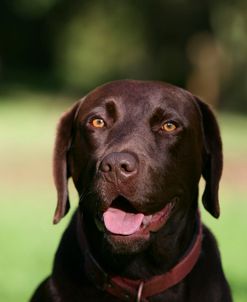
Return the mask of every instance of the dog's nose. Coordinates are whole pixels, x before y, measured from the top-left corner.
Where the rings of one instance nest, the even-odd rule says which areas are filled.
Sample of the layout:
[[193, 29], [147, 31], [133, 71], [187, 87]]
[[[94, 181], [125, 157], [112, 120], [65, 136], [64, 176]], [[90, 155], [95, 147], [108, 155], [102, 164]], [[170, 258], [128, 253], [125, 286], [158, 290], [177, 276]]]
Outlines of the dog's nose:
[[100, 165], [100, 170], [103, 172], [123, 180], [133, 176], [138, 172], [138, 162], [136, 157], [130, 153], [124, 152], [114, 152], [109, 154], [102, 160], [102, 161]]

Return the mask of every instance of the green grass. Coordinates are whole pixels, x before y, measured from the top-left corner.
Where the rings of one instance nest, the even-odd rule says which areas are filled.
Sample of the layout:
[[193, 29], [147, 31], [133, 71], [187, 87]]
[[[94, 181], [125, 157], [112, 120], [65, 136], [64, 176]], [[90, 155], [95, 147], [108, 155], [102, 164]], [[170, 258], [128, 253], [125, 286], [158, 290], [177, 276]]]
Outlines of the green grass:
[[234, 296], [234, 302], [243, 302], [247, 301], [247, 295], [246, 286], [247, 282], [246, 257], [247, 238], [244, 231], [247, 227], [246, 216], [247, 211], [246, 194], [241, 194], [236, 197], [233, 191], [225, 188], [221, 195], [221, 215], [219, 220], [210, 217], [205, 210], [202, 210], [202, 216], [204, 221], [214, 233], [217, 239], [220, 248], [224, 270], [232, 289]]
[[[0, 202], [1, 209], [0, 220], [0, 302], [26, 302], [40, 281], [50, 272], [54, 254], [61, 235], [67, 224], [72, 211], [59, 225], [52, 226], [52, 218], [56, 199], [51, 170], [51, 158], [56, 122], [61, 112], [68, 106], [62, 103], [47, 101], [53, 96], [39, 95], [30, 95], [26, 96], [14, 96], [18, 101], [10, 103], [11, 96], [5, 96], [5, 102], [0, 103], [0, 189], [1, 193]], [[247, 302], [247, 273], [246, 258], [247, 238], [245, 233], [247, 226], [246, 214], [247, 210], [246, 200], [247, 192], [242, 177], [234, 167], [240, 163], [247, 173], [246, 159], [247, 149], [246, 131], [247, 127], [247, 118], [225, 114], [220, 117], [224, 144], [226, 172], [222, 180], [221, 193], [221, 216], [219, 220], [214, 219], [202, 208], [203, 218], [216, 235], [221, 251], [225, 271], [232, 288], [235, 302]], [[76, 195], [73, 189], [72, 204], [76, 207]], [[230, 168], [226, 168], [230, 161]]]

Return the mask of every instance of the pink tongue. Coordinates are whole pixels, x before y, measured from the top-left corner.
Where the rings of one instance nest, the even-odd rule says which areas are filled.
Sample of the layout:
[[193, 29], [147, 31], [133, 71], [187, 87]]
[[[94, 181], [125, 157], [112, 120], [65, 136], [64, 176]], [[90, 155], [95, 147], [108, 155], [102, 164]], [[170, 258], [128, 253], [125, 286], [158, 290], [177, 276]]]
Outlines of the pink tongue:
[[109, 208], [103, 215], [105, 226], [107, 230], [114, 234], [123, 235], [130, 235], [136, 232], [140, 227], [142, 223], [144, 216], [144, 214], [140, 213], [136, 214], [130, 213], [125, 212], [119, 209], [113, 208]]

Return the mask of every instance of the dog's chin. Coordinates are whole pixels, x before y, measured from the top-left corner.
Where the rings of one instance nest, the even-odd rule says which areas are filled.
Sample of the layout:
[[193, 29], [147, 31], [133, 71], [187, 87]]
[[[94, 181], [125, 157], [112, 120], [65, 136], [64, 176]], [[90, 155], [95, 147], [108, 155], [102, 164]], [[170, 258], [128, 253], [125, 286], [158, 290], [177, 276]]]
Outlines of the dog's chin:
[[171, 214], [175, 204], [175, 199], [174, 199], [158, 212], [144, 215], [143, 213], [133, 212], [127, 211], [120, 208], [114, 208], [114, 204], [104, 212], [101, 218], [95, 218], [95, 223], [98, 229], [102, 232], [104, 237], [112, 252], [120, 254], [129, 254], [141, 252], [149, 245], [151, 235], [157, 232], [164, 227]]
[[136, 234], [128, 236], [113, 235], [113, 234], [106, 233], [105, 232], [104, 237], [111, 251], [112, 252], [116, 254], [125, 254], [125, 255], [138, 253], [144, 250], [148, 247], [150, 239], [150, 234], [142, 235], [138, 235]]

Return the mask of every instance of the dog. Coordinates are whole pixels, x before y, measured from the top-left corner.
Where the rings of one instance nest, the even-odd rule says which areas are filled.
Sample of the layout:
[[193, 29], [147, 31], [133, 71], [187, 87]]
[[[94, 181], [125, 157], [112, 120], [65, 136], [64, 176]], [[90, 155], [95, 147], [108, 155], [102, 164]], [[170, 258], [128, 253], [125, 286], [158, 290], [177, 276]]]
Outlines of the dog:
[[201, 175], [205, 180], [205, 187], [202, 199], [205, 209], [217, 219], [220, 213], [218, 197], [218, 190], [223, 164], [220, 131], [214, 115], [210, 107], [189, 92], [181, 88], [161, 82], [125, 80], [111, 82], [97, 88], [73, 105], [61, 118], [58, 125], [54, 151], [54, 177], [58, 198], [54, 219], [55, 225], [65, 216], [69, 209], [68, 179], [71, 177], [79, 195], [79, 205], [63, 235], [55, 257], [52, 273], [38, 288], [31, 299], [32, 302], [133, 301], [154, 302], [158, 301], [177, 302], [232, 302], [230, 289], [223, 272], [220, 256], [216, 241], [209, 229], [202, 224], [198, 207], [198, 185]]

